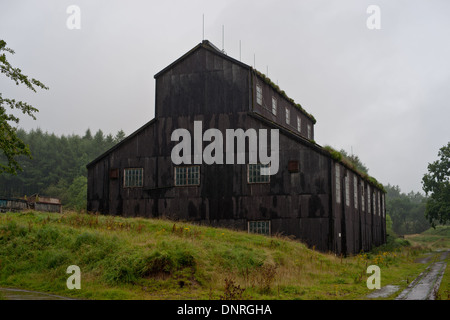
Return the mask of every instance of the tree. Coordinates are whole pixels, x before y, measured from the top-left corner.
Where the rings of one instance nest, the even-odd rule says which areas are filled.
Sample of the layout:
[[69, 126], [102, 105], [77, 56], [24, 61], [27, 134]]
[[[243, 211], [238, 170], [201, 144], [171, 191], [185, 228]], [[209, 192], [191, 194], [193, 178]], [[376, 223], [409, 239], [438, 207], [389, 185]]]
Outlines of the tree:
[[431, 194], [426, 204], [426, 217], [434, 228], [437, 222], [440, 224], [446, 224], [450, 219], [450, 142], [448, 142], [447, 146], [443, 146], [438, 153], [440, 159], [432, 163], [428, 163], [428, 173], [424, 175], [422, 181], [423, 189], [427, 195]]
[[425, 209], [426, 197], [419, 193], [411, 192], [407, 194], [401, 192], [399, 186], [392, 186], [389, 184], [385, 187], [386, 193], [386, 213], [392, 218], [392, 228], [395, 233], [403, 235], [408, 234], [420, 233], [428, 229], [430, 225], [428, 221], [425, 217]]
[[117, 143], [121, 142], [126, 136], [125, 132], [121, 129], [121, 131], [120, 129], [114, 138], [114, 142]]
[[[18, 110], [36, 120], [34, 113], [39, 111], [28, 103], [12, 99], [4, 98], [0, 92], [0, 150], [2, 150], [7, 163], [0, 163], [0, 173], [5, 172], [15, 174], [22, 169], [16, 158], [17, 156], [24, 155], [31, 158], [31, 152], [28, 146], [17, 136], [17, 128], [10, 123], [19, 124], [19, 118], [7, 112], [7, 108]], [[0, 71], [17, 84], [23, 84], [29, 89], [35, 92], [37, 88], [49, 90], [43, 83], [33, 78], [29, 79], [28, 76], [24, 75], [20, 69], [12, 67], [6, 58], [6, 53], [14, 54], [15, 52], [6, 46], [6, 42], [0, 39]]]
[[80, 177], [75, 178], [70, 186], [68, 190], [68, 196], [69, 198], [66, 206], [75, 210], [80, 211], [87, 208], [87, 178], [83, 176], [78, 176]]
[[349, 154], [343, 149], [341, 149], [340, 152], [343, 156], [345, 158], [351, 163], [353, 164], [355, 168], [361, 172], [368, 174], [369, 169], [367, 167], [360, 159], [359, 156], [353, 154]]

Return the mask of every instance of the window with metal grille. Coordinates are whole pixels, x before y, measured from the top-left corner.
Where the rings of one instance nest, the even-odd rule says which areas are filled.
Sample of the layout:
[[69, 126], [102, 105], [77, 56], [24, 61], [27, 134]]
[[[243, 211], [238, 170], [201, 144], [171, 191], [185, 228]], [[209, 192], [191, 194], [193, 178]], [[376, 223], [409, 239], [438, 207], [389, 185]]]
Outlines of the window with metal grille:
[[248, 164], [248, 183], [269, 183], [270, 181], [270, 175], [262, 175], [261, 172], [261, 168], [268, 168], [268, 165], [258, 164]]
[[256, 99], [258, 104], [261, 105], [262, 105], [262, 87], [259, 85], [257, 85], [256, 88]]
[[179, 167], [175, 167], [175, 185], [178, 186], [191, 186], [200, 185], [200, 166], [181, 166]]
[[142, 187], [143, 185], [143, 168], [126, 168], [128, 169], [124, 169], [124, 187]]
[[272, 111], [273, 115], [276, 115], [277, 113], [277, 99], [274, 97], [272, 97]]
[[261, 234], [266, 235], [270, 235], [271, 230], [270, 229], [270, 221], [248, 221], [248, 232], [251, 233]]

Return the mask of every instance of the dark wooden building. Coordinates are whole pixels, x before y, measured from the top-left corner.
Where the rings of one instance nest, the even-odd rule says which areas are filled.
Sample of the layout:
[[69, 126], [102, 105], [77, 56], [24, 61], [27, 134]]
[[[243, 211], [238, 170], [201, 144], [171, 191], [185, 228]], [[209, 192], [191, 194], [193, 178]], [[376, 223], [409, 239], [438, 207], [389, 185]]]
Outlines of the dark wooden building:
[[[385, 242], [386, 237], [384, 192], [377, 183], [356, 171], [313, 141], [315, 119], [267, 78], [251, 67], [226, 55], [208, 41], [204, 41], [155, 75], [156, 85], [155, 118], [87, 165], [88, 171], [88, 210], [114, 215], [171, 218], [267, 234], [292, 235], [319, 250], [347, 254], [368, 250]], [[228, 129], [279, 129], [279, 170], [275, 175], [259, 176], [260, 164], [208, 164], [174, 165], [171, 158], [172, 148], [178, 143], [171, 140], [172, 132], [180, 127], [194, 133], [194, 121], [201, 121], [203, 132], [212, 127], [224, 133]]]

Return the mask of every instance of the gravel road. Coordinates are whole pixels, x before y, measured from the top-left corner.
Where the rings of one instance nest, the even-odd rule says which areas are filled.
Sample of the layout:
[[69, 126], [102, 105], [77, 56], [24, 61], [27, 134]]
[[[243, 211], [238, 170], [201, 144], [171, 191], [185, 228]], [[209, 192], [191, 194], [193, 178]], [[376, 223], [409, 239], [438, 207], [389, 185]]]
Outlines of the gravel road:
[[433, 263], [423, 272], [403, 291], [397, 296], [396, 300], [435, 300], [437, 291], [439, 287], [446, 268], [446, 264], [445, 260], [447, 256], [450, 252], [447, 248], [446, 250], [440, 253], [439, 261]]

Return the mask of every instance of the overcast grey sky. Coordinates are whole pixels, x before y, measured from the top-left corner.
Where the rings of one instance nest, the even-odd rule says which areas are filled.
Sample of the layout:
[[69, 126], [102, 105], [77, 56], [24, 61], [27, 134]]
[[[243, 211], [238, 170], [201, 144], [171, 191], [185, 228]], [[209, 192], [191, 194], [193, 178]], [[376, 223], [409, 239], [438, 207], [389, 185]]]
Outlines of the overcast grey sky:
[[[198, 0], [194, 1], [54, 0], [29, 1], [0, 0], [0, 36], [17, 54], [8, 56], [9, 61], [28, 75], [43, 81], [51, 90], [34, 93], [0, 75], [0, 91], [4, 96], [29, 102], [40, 110], [35, 121], [22, 116], [19, 126], [27, 130], [37, 128], [60, 135], [83, 134], [89, 127], [94, 134], [99, 128], [106, 134], [123, 129], [127, 136], [154, 117], [154, 75], [159, 71], [202, 41], [202, 15], [205, 14], [205, 37], [222, 49], [222, 26], [225, 26], [225, 52], [238, 60], [240, 40], [242, 61], [265, 73], [292, 98], [316, 117], [315, 140], [318, 144], [355, 152], [369, 169], [369, 173], [383, 184], [399, 185], [403, 192], [421, 191], [421, 178], [427, 170], [427, 164], [437, 159], [438, 150], [450, 140], [450, 1], [444, 0], [358, 0], [234, 1]], [[69, 5], [77, 5], [81, 10], [80, 30], [67, 28], [66, 22], [70, 15], [65, 11]], [[369, 29], [366, 22], [373, 14], [366, 11], [370, 4], [380, 7], [380, 29]]]

